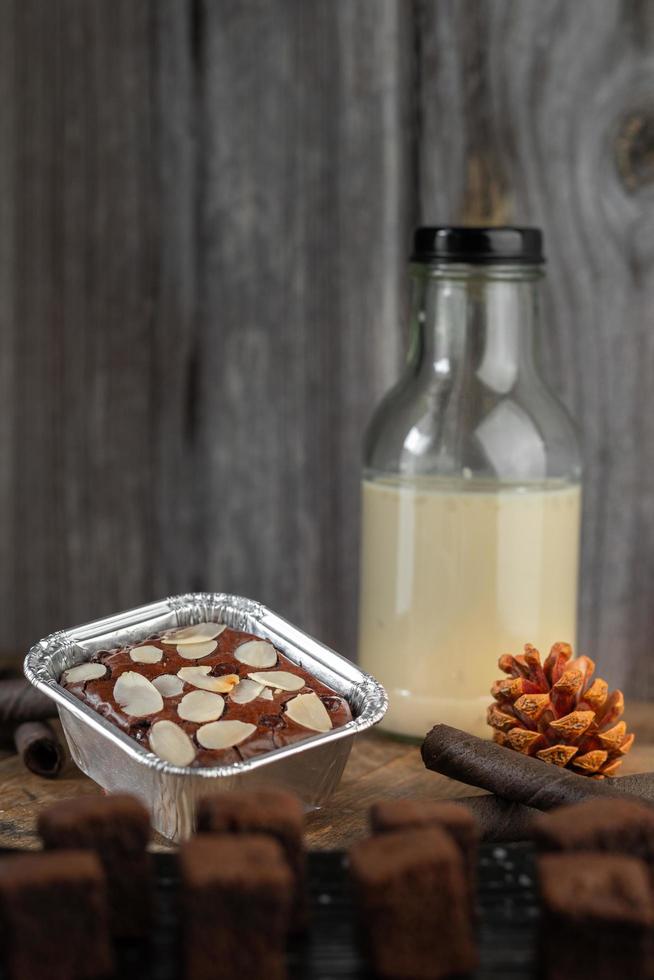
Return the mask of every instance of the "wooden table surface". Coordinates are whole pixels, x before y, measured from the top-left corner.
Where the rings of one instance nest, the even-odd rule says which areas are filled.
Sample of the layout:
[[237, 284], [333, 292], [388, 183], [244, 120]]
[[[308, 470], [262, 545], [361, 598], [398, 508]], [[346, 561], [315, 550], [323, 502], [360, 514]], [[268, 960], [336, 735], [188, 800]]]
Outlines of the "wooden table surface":
[[[384, 798], [437, 799], [471, 795], [479, 791], [425, 770], [420, 758], [419, 748], [375, 733], [357, 737], [341, 783], [331, 800], [324, 808], [309, 815], [307, 819], [307, 842], [310, 847], [321, 849], [343, 848], [365, 833], [368, 807], [375, 801]], [[99, 794], [100, 787], [81, 773], [69, 758], [62, 774], [55, 780], [43, 779], [27, 771], [17, 756], [7, 753], [0, 759], [0, 846], [38, 848], [35, 824], [38, 813], [53, 801], [86, 794]], [[654, 704], [630, 704], [627, 716], [628, 725], [637, 735], [636, 743], [623, 765], [623, 773], [654, 770]], [[166, 842], [159, 838], [158, 844], [166, 847]]]

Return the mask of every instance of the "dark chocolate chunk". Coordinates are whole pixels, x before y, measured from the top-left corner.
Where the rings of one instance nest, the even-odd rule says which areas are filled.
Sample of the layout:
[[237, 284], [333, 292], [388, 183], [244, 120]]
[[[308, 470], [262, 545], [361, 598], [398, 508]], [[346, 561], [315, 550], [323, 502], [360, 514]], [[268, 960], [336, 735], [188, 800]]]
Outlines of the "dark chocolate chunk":
[[649, 978], [648, 963], [652, 950], [652, 928], [654, 924], [654, 907], [647, 870], [643, 862], [626, 856], [595, 853], [571, 853], [541, 856], [538, 862], [541, 897], [540, 960], [546, 980], [568, 980], [579, 977], [591, 977], [595, 980], [615, 980], [615, 976], [638, 980]]
[[184, 975], [193, 980], [232, 980], [236, 977], [282, 980], [286, 977], [285, 944], [289, 927], [293, 880], [280, 845], [269, 836], [243, 834], [236, 838], [232, 835], [209, 834], [199, 835], [182, 845], [179, 853]]
[[151, 921], [153, 881], [150, 855], [146, 850], [151, 834], [149, 814], [140, 802], [131, 796], [117, 794], [106, 796], [90, 796], [58, 802], [41, 813], [38, 820], [38, 830], [45, 847], [50, 850], [72, 848], [91, 850], [96, 852], [103, 866], [107, 879], [111, 927], [115, 935], [122, 937], [147, 935]]
[[431, 801], [387, 800], [373, 805], [370, 811], [370, 820], [371, 828], [374, 833], [384, 833], [411, 828], [430, 826], [440, 827], [452, 836], [460, 852], [468, 877], [471, 906], [475, 896], [479, 840], [479, 831], [476, 819], [467, 808], [450, 801]]
[[105, 876], [97, 856], [89, 852], [69, 850], [56, 853], [30, 854], [0, 859], [0, 929], [2, 933], [0, 952], [6, 980], [92, 980], [109, 976], [112, 971], [112, 955], [109, 940]]
[[436, 826], [385, 833], [354, 844], [350, 852], [350, 868], [364, 941], [376, 975], [393, 980], [443, 977], [470, 971], [476, 966], [477, 957], [469, 911], [468, 883], [460, 853], [451, 836]]
[[585, 851], [621, 853], [644, 859], [647, 863], [654, 882], [654, 807], [624, 799], [610, 799], [603, 801], [590, 801], [572, 806], [563, 807], [545, 814], [539, 814], [533, 821], [532, 837], [542, 851]]
[[264, 789], [258, 791], [221, 793], [199, 800], [197, 812], [197, 827], [200, 832], [239, 834], [265, 834], [276, 840], [281, 847], [294, 878], [294, 926], [301, 928], [306, 924], [307, 912], [306, 885], [306, 856], [303, 843], [304, 813], [300, 801], [293, 795], [280, 790]]

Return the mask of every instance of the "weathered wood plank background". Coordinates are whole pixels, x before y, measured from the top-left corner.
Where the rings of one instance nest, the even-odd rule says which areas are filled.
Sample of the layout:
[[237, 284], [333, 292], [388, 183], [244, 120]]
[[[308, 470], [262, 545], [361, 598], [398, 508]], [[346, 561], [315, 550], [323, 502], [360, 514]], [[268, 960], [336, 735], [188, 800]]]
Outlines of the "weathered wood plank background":
[[654, 697], [654, 165], [654, 7], [644, 0], [274, 0], [0, 0], [0, 650], [17, 651], [50, 630], [187, 588], [231, 589], [258, 597], [350, 655], [355, 649], [359, 445], [363, 426], [375, 402], [396, 375], [405, 341], [405, 260], [416, 221], [537, 223], [544, 227], [550, 260], [542, 348], [548, 375], [583, 427], [587, 471], [583, 558], [582, 643], [614, 682]]

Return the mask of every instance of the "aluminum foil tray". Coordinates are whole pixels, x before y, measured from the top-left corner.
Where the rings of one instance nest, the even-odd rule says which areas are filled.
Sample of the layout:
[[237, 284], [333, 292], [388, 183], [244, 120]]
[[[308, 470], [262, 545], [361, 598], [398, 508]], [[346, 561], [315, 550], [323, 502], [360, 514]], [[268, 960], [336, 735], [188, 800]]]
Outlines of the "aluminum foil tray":
[[[24, 662], [24, 674], [31, 683], [55, 701], [72, 757], [81, 770], [109, 792], [128, 792], [140, 798], [150, 810], [154, 827], [169, 840], [184, 839], [193, 831], [198, 798], [227, 790], [273, 786], [284, 788], [298, 795], [309, 809], [323, 805], [338, 784], [350, 752], [354, 736], [378, 723], [387, 709], [387, 696], [382, 686], [371, 676], [254, 600], [222, 593], [197, 593], [177, 596], [47, 636], [31, 648]], [[137, 643], [154, 633], [211, 619], [270, 640], [286, 656], [347, 699], [354, 718], [344, 726], [232, 765], [198, 768], [174, 766], [158, 758], [57, 683], [63, 671], [84, 661], [96, 651]]]

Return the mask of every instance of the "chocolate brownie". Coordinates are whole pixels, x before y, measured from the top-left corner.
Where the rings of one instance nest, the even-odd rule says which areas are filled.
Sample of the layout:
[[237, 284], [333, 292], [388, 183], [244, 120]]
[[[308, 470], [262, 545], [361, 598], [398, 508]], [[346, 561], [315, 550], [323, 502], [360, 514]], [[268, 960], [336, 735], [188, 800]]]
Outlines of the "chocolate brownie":
[[57, 802], [38, 816], [38, 831], [47, 850], [71, 848], [90, 850], [97, 853], [106, 874], [111, 928], [115, 935], [123, 937], [148, 935], [152, 911], [153, 880], [151, 858], [146, 849], [151, 835], [149, 814], [139, 801], [129, 795], [90, 796]]
[[416, 801], [400, 799], [381, 801], [371, 807], [369, 816], [372, 833], [385, 833], [413, 827], [439, 826], [452, 836], [460, 851], [468, 875], [471, 904], [474, 900], [480, 834], [477, 820], [472, 813], [462, 805], [447, 801]]
[[42, 853], [3, 858], [0, 862], [0, 928], [2, 935], [0, 954], [5, 980], [88, 980], [110, 976], [113, 965], [109, 939], [105, 876], [96, 855], [83, 851], [70, 850], [56, 853]]
[[451, 836], [439, 827], [431, 826], [381, 834], [355, 844], [350, 851], [350, 868], [363, 938], [376, 973], [390, 980], [429, 980], [469, 971], [475, 967], [477, 959], [469, 912], [468, 883], [460, 853]]
[[143, 745], [173, 765], [200, 767], [229, 765], [346, 724], [353, 717], [346, 699], [290, 660], [269, 641], [222, 624], [206, 622], [148, 637], [136, 644], [96, 653], [86, 662], [64, 671], [59, 681], [70, 692]]
[[540, 958], [546, 980], [568, 980], [579, 977], [591, 977], [595, 980], [615, 980], [616, 976], [637, 980], [649, 977], [648, 962], [652, 952], [652, 928], [654, 924], [654, 907], [646, 864], [638, 859], [626, 856], [587, 852], [543, 855], [538, 859], [541, 899]]
[[269, 836], [202, 834], [181, 845], [179, 855], [184, 976], [193, 980], [232, 980], [236, 977], [282, 980], [286, 977], [285, 946], [290, 919], [293, 879], [280, 845]]
[[300, 801], [290, 793], [273, 789], [222, 793], [199, 800], [197, 812], [197, 826], [199, 832], [210, 832], [243, 834], [262, 833], [273, 837], [281, 846], [294, 878], [294, 894], [293, 925], [300, 929], [306, 924], [307, 914], [306, 883], [306, 859], [303, 840], [304, 822], [304, 812]]
[[540, 851], [595, 851], [621, 853], [644, 859], [647, 863], [654, 881], [654, 808], [634, 801], [608, 798], [602, 801], [594, 800], [560, 808], [538, 816], [533, 820], [532, 836]]

